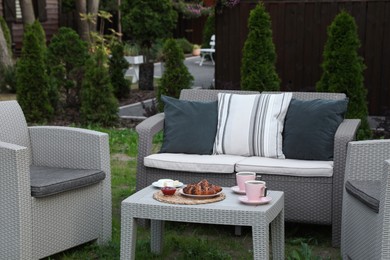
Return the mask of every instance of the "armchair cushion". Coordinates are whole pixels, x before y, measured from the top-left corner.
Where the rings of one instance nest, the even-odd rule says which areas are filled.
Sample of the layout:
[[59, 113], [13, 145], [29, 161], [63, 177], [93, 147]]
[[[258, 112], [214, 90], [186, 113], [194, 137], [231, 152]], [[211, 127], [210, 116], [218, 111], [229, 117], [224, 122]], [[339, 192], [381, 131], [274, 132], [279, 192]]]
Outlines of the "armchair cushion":
[[83, 187], [98, 183], [103, 180], [104, 180], [106, 175], [103, 171], [99, 170], [74, 169], [64, 168], [45, 167], [39, 166], [30, 166], [30, 174], [31, 192], [31, 196], [39, 198], [40, 197], [44, 197]]
[[217, 127], [217, 101], [211, 102], [201, 102], [180, 100], [166, 96], [162, 96], [162, 100], [165, 104], [164, 109], [165, 116], [163, 144], [160, 153], [175, 153], [198, 154], [204, 155], [208, 154], [212, 154], [214, 141]]
[[286, 115], [283, 136], [283, 152], [286, 158], [292, 159], [315, 160], [333, 160], [334, 138], [336, 132], [339, 126], [344, 119], [344, 114], [346, 113], [348, 100], [326, 100], [322, 99], [308, 100], [304, 100], [292, 99]]
[[345, 188], [347, 192], [365, 205], [372, 210], [377, 213], [379, 212], [379, 203], [381, 183], [380, 181], [364, 181], [352, 180], [348, 180], [345, 185]]

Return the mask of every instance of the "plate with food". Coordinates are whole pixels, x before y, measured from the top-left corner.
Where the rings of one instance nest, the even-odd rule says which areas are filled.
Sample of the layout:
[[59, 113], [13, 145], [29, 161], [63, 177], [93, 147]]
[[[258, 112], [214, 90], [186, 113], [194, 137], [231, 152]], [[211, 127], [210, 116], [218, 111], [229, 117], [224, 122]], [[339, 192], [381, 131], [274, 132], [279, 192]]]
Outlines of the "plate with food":
[[152, 183], [153, 186], [158, 188], [162, 188], [168, 186], [177, 188], [183, 186], [183, 183], [177, 180], [167, 179], [161, 179], [157, 181]]
[[179, 189], [179, 194], [180, 194], [187, 197], [198, 198], [208, 198], [215, 197], [221, 194], [222, 193], [222, 189], [220, 186], [209, 183], [207, 180], [203, 180], [199, 182], [186, 185], [184, 188]]

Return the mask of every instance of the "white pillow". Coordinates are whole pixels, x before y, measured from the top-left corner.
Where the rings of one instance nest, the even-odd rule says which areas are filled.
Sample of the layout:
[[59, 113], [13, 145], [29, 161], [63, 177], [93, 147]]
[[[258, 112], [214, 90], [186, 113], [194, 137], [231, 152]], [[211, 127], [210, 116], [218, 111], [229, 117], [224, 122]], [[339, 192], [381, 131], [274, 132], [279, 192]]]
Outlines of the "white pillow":
[[218, 95], [218, 119], [217, 132], [214, 144], [214, 154], [226, 154], [246, 156], [257, 156], [273, 158], [285, 158], [282, 149], [282, 136], [284, 121], [293, 93], [267, 94], [245, 95], [220, 93]]

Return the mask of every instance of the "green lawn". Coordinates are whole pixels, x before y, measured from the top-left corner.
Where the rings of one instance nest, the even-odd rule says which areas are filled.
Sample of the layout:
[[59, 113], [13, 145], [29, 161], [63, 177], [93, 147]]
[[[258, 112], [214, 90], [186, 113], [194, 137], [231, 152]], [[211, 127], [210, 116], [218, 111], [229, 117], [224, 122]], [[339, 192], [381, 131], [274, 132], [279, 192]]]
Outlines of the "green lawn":
[[[163, 255], [157, 256], [150, 253], [149, 230], [139, 227], [137, 235], [136, 259], [245, 259], [252, 259], [252, 242], [251, 231], [250, 227], [244, 227], [242, 236], [234, 236], [234, 226], [224, 226], [168, 222], [165, 231]], [[93, 128], [98, 131], [108, 132], [110, 139], [112, 186], [113, 234], [112, 241], [109, 245], [102, 247], [97, 246], [96, 243], [90, 243], [53, 256], [47, 259], [119, 259], [120, 253], [120, 205], [121, 201], [135, 192], [136, 157], [137, 153], [137, 135], [133, 129], [115, 129]], [[326, 226], [297, 225], [286, 223], [286, 259], [339, 259], [339, 249], [331, 248], [331, 228]], [[155, 138], [156, 150], [161, 142], [161, 135]]]

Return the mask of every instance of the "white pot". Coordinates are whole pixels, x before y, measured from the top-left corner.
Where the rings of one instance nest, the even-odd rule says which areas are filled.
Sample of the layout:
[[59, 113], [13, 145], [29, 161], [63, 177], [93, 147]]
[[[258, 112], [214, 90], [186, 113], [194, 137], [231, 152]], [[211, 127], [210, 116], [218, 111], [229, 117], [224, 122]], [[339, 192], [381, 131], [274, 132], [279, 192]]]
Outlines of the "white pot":
[[141, 55], [137, 55], [139, 56], [124, 56], [126, 60], [129, 64], [142, 64], [143, 62], [143, 56]]

